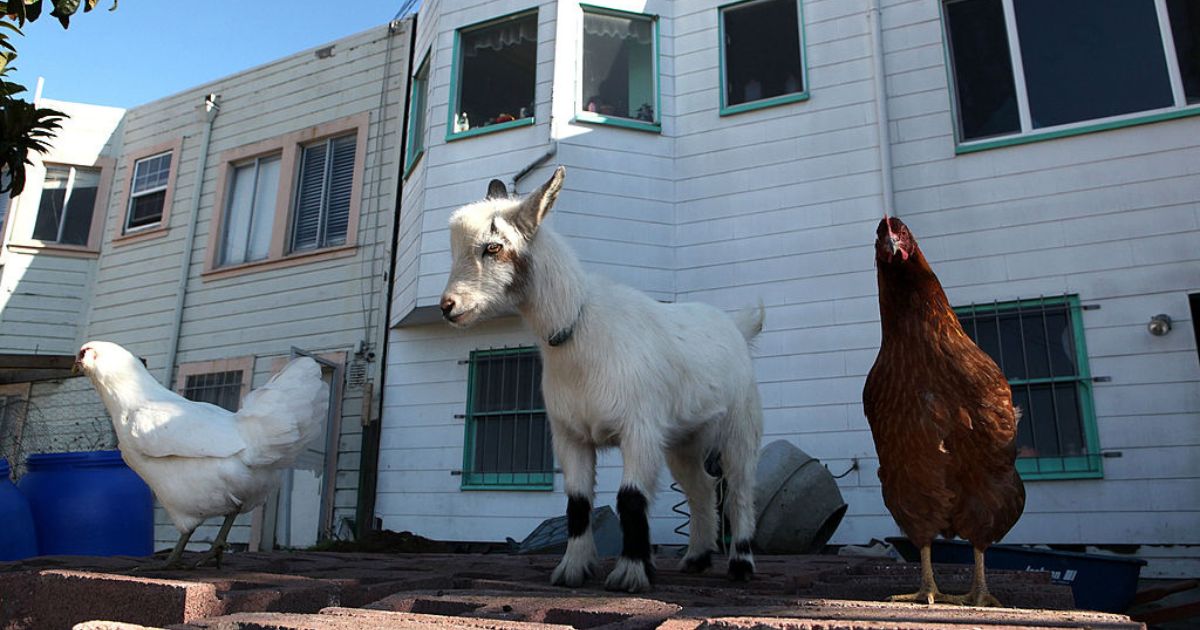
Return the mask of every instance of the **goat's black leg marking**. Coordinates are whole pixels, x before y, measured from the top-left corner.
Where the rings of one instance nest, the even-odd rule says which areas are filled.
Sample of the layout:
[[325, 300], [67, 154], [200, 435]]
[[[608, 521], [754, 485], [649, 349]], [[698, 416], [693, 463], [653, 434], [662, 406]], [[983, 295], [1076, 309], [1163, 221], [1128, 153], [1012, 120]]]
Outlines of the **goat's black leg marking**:
[[729, 562], [728, 573], [730, 579], [736, 581], [749, 581], [754, 572], [754, 567], [751, 561], [745, 558], [752, 556], [751, 544], [749, 540], [742, 540], [735, 543], [734, 548], [734, 552]]
[[587, 532], [590, 522], [591, 503], [588, 498], [580, 496], [568, 496], [567, 510], [566, 514], [568, 535], [571, 538], [577, 538]]
[[651, 560], [651, 547], [647, 512], [648, 502], [644, 494], [635, 488], [623, 486], [618, 492], [617, 505], [623, 536], [623, 544], [622, 557], [642, 563], [648, 579], [654, 580], [654, 566]]

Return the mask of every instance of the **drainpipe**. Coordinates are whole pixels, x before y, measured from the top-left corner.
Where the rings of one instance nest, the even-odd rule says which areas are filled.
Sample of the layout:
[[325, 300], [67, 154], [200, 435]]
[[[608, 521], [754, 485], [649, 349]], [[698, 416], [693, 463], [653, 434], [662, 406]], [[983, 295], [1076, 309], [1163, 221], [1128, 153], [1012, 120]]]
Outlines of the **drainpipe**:
[[189, 223], [185, 238], [180, 266], [180, 275], [171, 322], [172, 328], [169, 336], [163, 384], [169, 389], [174, 389], [173, 380], [182, 321], [182, 316], [189, 279], [203, 183], [207, 164], [213, 123], [220, 109], [218, 95], [209, 93], [205, 98], [200, 112], [203, 117], [204, 126], [201, 138], [201, 151], [198, 162], [190, 207]]
[[534, 170], [543, 164], [556, 154], [558, 146], [557, 140], [552, 140], [549, 149], [542, 155], [534, 160], [513, 176], [510, 189], [515, 194], [517, 184]]
[[[405, 161], [403, 152], [407, 150], [411, 92], [411, 83], [416, 46], [418, 20], [419, 14], [415, 13], [411, 17], [408, 65], [404, 85], [405, 102], [400, 130], [401, 155], [396, 176], [396, 189], [391, 240], [389, 268], [386, 278], [387, 282], [383, 342], [380, 354], [379, 386], [379, 406], [370, 421], [362, 427], [358, 489], [356, 501], [355, 528], [356, 539], [360, 540], [374, 529], [380, 443], [382, 429], [383, 401], [386, 389], [389, 357], [391, 322], [400, 227], [404, 182]], [[398, 29], [399, 17], [404, 11], [403, 7], [389, 26], [389, 38], [393, 29]]]
[[884, 59], [882, 27], [881, 22], [881, 0], [872, 0], [867, 16], [872, 38], [872, 48], [874, 95], [876, 110], [876, 128], [879, 151], [879, 163], [883, 209], [890, 216], [897, 216], [894, 205], [894, 192], [893, 171], [886, 88], [886, 71]]

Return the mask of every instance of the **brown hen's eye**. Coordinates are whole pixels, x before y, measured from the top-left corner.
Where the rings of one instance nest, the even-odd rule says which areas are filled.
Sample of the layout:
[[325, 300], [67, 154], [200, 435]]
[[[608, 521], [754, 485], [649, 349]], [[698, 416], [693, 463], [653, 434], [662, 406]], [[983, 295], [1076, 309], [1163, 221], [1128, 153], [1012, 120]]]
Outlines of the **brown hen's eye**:
[[500, 252], [503, 246], [499, 243], [488, 243], [485, 249], [486, 253], [491, 254], [496, 254]]

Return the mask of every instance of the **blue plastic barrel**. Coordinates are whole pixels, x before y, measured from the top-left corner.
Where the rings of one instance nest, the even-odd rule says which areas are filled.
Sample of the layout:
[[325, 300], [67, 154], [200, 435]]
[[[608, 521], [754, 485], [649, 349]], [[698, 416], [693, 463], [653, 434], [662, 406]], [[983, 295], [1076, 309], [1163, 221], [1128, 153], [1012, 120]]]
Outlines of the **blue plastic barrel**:
[[28, 500], [34, 517], [39, 553], [43, 555], [150, 555], [153, 551], [153, 500], [150, 488], [122, 461], [119, 450], [107, 451], [77, 452], [30, 455], [28, 459], [28, 471], [17, 485]]
[[5, 458], [0, 458], [0, 524], [0, 561], [17, 560], [37, 555], [38, 551], [36, 540], [34, 520], [27, 499], [13, 484], [10, 479], [10, 466]]

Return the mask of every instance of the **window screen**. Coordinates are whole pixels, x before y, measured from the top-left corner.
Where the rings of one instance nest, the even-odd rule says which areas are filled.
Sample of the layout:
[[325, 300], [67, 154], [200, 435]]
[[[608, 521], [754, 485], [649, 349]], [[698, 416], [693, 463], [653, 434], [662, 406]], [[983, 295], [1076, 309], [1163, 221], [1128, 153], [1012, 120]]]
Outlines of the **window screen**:
[[237, 411], [240, 405], [243, 374], [241, 370], [230, 371], [191, 375], [187, 376], [184, 387], [183, 396], [190, 400], [210, 403], [231, 411]]
[[553, 468], [549, 427], [542, 397], [540, 356], [535, 348], [475, 351], [471, 354], [470, 365], [465, 461], [463, 486], [484, 488], [502, 486], [525, 487], [544, 489], [552, 486]]

